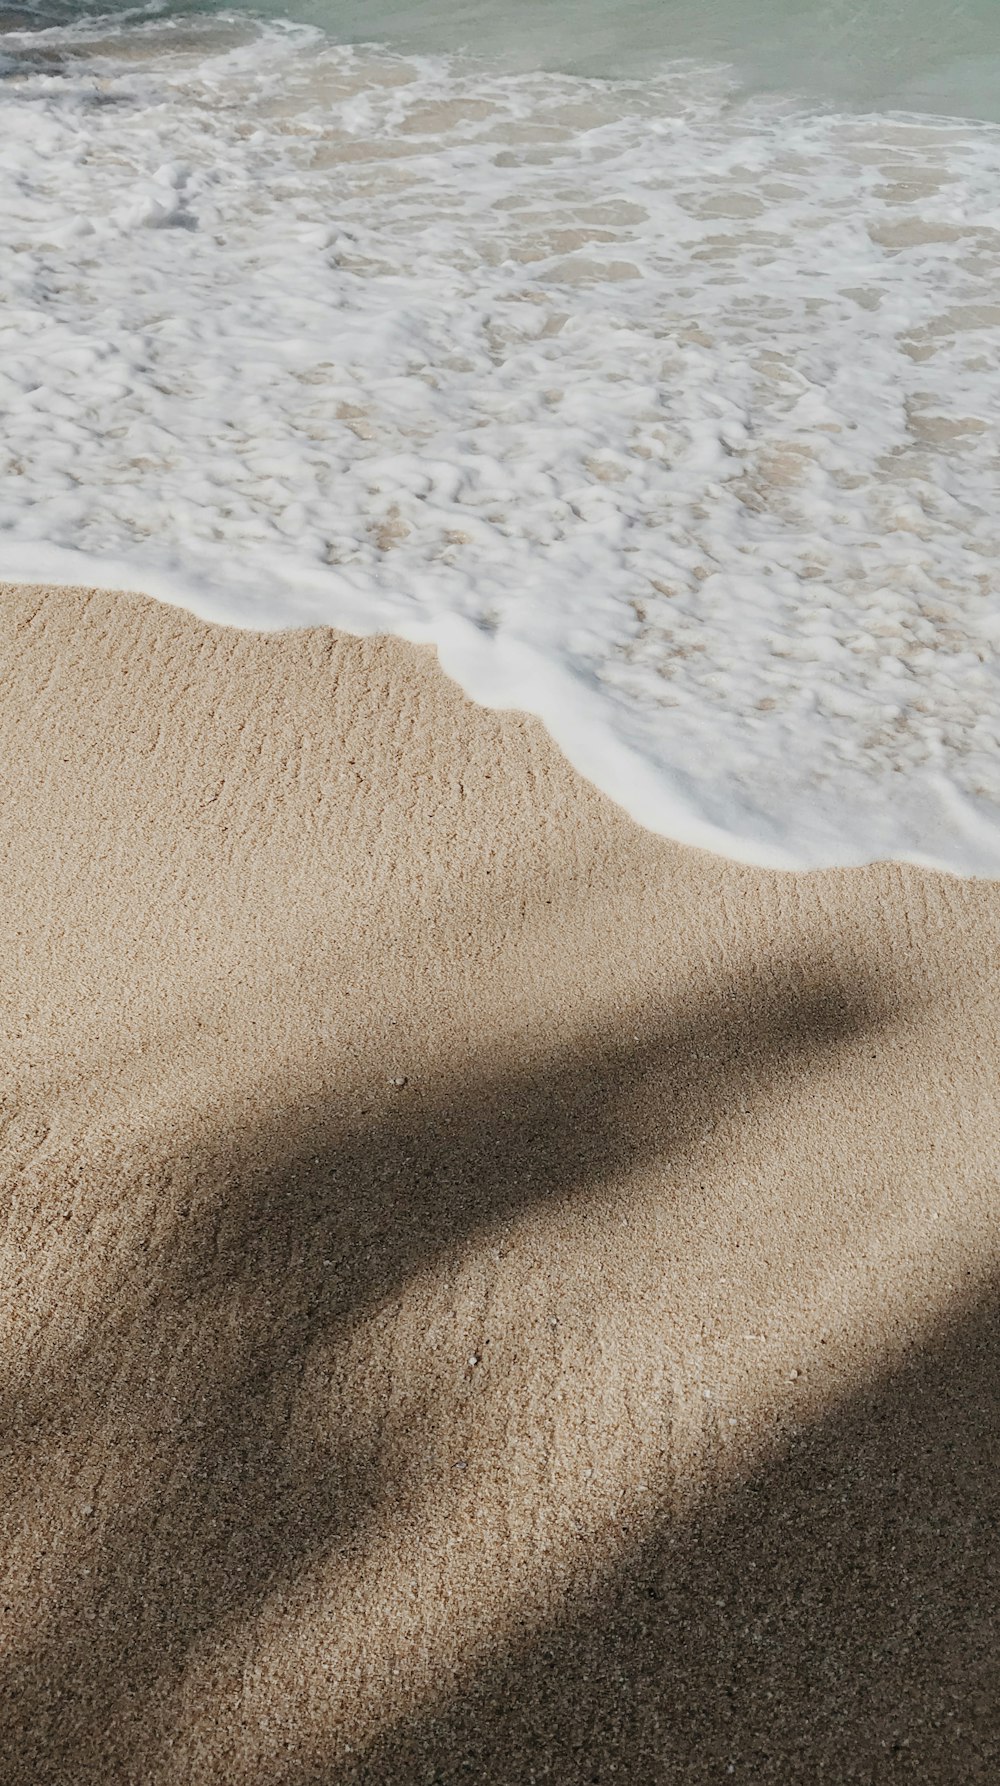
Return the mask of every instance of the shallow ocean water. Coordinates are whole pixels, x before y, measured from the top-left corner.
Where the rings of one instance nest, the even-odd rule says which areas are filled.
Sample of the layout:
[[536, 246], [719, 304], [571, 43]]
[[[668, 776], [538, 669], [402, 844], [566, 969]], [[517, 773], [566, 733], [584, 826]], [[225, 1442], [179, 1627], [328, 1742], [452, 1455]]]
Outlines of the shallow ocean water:
[[[1000, 11], [993, 0], [286, 0], [253, 0], [243, 11], [315, 25], [336, 43], [381, 43], [406, 53], [449, 54], [462, 51], [513, 71], [548, 70], [600, 78], [641, 78], [679, 57], [726, 64], [745, 90], [780, 92], [876, 109], [928, 109], [947, 114], [1000, 119]], [[39, 0], [45, 18], [71, 20], [92, 11], [135, 17], [229, 12], [218, 0], [153, 0], [145, 6], [80, 7], [79, 0]]]
[[1000, 137], [989, 71], [1000, 43], [996, 9], [772, 5], [583, 7], [353, 6], [342, 2], [283, 21], [198, 9], [84, 15], [59, 6], [11, 25], [0, 44], [0, 573], [129, 586], [241, 625], [335, 624], [436, 642], [446, 668], [478, 699], [537, 711], [581, 770], [653, 828], [755, 861], [801, 866], [896, 856], [976, 873], [1000, 870], [998, 401], [1000, 397]]

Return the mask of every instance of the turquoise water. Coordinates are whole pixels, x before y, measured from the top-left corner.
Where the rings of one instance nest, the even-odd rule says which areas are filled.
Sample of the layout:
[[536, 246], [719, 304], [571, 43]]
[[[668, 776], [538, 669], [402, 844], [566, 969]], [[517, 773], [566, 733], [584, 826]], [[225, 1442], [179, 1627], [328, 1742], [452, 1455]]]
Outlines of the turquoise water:
[[187, 0], [140, 6], [80, 6], [77, 0], [43, 0], [39, 9], [48, 19], [120, 11], [138, 15], [242, 11], [318, 25], [339, 43], [384, 43], [411, 53], [463, 51], [521, 70], [547, 69], [586, 75], [638, 78], [678, 56], [728, 62], [747, 91], [788, 93], [863, 109], [907, 109], [1000, 120], [1000, 0], [800, 0], [279, 0], [246, 0], [237, 7]]
[[[459, 0], [269, 0], [252, 0], [240, 9], [317, 24], [342, 43], [383, 42], [410, 51], [440, 52], [461, 49], [523, 69], [546, 68], [587, 75], [645, 76], [653, 65], [681, 56], [722, 60], [734, 65], [748, 89], [814, 96], [867, 109], [905, 108], [992, 119], [1000, 119], [1000, 0], [750, 0]], [[192, 10], [234, 10], [215, 5]]]

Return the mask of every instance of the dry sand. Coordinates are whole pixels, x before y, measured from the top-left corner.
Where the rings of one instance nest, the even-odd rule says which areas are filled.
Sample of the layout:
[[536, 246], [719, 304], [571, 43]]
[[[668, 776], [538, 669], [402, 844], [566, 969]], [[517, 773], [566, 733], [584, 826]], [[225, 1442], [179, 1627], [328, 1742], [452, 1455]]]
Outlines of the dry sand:
[[889, 866], [797, 878], [743, 869], [646, 835], [572, 773], [533, 720], [473, 709], [417, 648], [332, 635], [242, 636], [132, 597], [8, 588], [2, 593], [2, 1286], [2, 1786], [74, 1782], [297, 1786], [366, 1782], [972, 1782], [1000, 1778], [1000, 1331], [997, 1327], [1000, 889]]

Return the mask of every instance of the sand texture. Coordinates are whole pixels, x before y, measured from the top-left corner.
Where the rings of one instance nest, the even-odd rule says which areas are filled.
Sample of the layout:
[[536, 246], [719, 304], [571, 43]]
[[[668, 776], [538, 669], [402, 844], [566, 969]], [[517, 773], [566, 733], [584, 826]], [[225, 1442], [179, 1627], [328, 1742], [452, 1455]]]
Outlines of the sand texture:
[[1000, 1331], [997, 1326], [1000, 888], [885, 866], [797, 878], [736, 867], [645, 834], [571, 772], [534, 721], [472, 708], [420, 649], [317, 631], [266, 637], [224, 631], [134, 597], [7, 588], [0, 599], [2, 1126], [0, 1778], [4, 1786], [296, 1786], [656, 1782], [993, 1782], [1000, 1778]]

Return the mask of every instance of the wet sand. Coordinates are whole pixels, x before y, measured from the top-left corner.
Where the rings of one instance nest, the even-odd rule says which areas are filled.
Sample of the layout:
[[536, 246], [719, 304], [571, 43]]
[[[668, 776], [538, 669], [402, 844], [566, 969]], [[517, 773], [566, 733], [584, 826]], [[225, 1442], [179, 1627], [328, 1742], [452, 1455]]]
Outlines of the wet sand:
[[573, 773], [533, 719], [472, 708], [423, 649], [317, 631], [268, 637], [224, 631], [136, 597], [5, 588], [0, 601], [2, 1083], [0, 1777], [7, 1786], [85, 1782], [289, 1786], [429, 1782], [954, 1782], [993, 1781], [1000, 1766], [1000, 1334], [997, 1305], [1000, 1138], [1000, 888], [889, 866], [800, 877], [742, 868], [647, 835]]

